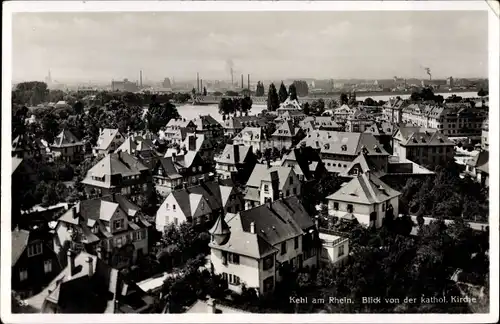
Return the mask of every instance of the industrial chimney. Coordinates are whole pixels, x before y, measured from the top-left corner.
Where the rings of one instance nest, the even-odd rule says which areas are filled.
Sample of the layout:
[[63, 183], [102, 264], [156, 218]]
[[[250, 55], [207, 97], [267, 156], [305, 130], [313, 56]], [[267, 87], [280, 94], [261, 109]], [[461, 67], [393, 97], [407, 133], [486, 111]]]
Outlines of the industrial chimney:
[[199, 81], [200, 80], [199, 77], [199, 73], [197, 73], [197, 92], [199, 93], [200, 92]]
[[142, 89], [143, 83], [142, 70], [140, 70], [140, 86]]
[[250, 74], [248, 74], [247, 77], [247, 87], [249, 91], [250, 89]]
[[241, 87], [243, 90], [244, 86], [244, 80], [243, 82], [244, 78], [243, 73], [241, 76]]

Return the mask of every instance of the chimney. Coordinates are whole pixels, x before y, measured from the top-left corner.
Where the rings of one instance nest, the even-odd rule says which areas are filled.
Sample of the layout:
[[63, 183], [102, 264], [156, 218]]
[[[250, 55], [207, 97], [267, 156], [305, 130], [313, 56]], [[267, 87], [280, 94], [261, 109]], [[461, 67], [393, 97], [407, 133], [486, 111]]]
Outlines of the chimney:
[[207, 309], [208, 313], [212, 313], [215, 314], [217, 310], [216, 306], [216, 301], [214, 299], [209, 297], [207, 301]]
[[250, 74], [248, 74], [247, 77], [247, 87], [249, 91], [250, 89]]
[[234, 159], [235, 163], [240, 163], [239, 149], [239, 145], [238, 144], [234, 144], [233, 146], [234, 152]]
[[279, 178], [278, 171], [274, 170], [276, 171], [272, 171], [270, 175], [271, 179], [271, 185], [273, 192], [273, 201], [279, 199]]
[[77, 217], [76, 206], [72, 206], [71, 209], [71, 214], [73, 219], [76, 219]]
[[143, 85], [142, 76], [142, 70], [140, 70], [140, 85], [141, 89]]
[[197, 92], [199, 93], [200, 92], [199, 85], [199, 73], [197, 73]]
[[88, 273], [89, 277], [92, 277], [94, 273], [93, 260], [93, 259], [90, 255], [87, 260], [88, 266]]
[[204, 80], [200, 79], [200, 91], [199, 89], [200, 93], [203, 91], [203, 81]]
[[67, 253], [67, 257], [68, 267], [70, 268], [70, 272], [69, 277], [72, 278], [76, 273], [75, 261], [75, 257], [74, 253], [72, 249], [69, 249]]
[[196, 135], [189, 135], [188, 142], [188, 147], [189, 151], [196, 151]]
[[172, 153], [172, 159], [175, 163], [176, 159], [176, 153]]
[[187, 189], [187, 183], [185, 180], [183, 183], [183, 189]]
[[255, 222], [251, 222], [250, 225], [250, 232], [251, 234], [255, 234]]
[[242, 73], [241, 78], [241, 86], [242, 90], [244, 87], [244, 83], [243, 78], [244, 78]]
[[96, 250], [97, 252], [97, 256], [99, 259], [103, 259], [103, 256], [102, 249], [99, 245]]

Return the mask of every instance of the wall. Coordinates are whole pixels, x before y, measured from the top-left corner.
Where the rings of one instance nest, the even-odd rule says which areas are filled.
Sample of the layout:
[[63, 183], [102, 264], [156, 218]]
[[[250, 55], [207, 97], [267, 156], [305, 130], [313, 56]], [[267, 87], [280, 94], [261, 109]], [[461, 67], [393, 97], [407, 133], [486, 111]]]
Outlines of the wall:
[[[330, 234], [319, 232], [319, 238], [323, 241], [322, 250], [321, 254], [320, 259], [323, 263], [336, 264], [345, 259], [349, 254], [349, 240], [347, 239], [336, 242], [335, 241], [338, 237]], [[340, 258], [338, 255], [340, 246], [344, 246], [344, 253]]]
[[[187, 220], [182, 210], [173, 195], [169, 195], [160, 206], [157, 212], [155, 221], [156, 225], [156, 229], [161, 232], [164, 232], [164, 227], [170, 224], [175, 224], [174, 218], [177, 218], [177, 224], [181, 224]], [[175, 206], [175, 211], [173, 207], [173, 206]]]
[[[217, 249], [211, 248], [211, 261], [213, 265], [215, 274], [219, 274], [226, 273], [238, 276], [240, 278], [240, 282], [245, 284], [248, 288], [255, 288], [259, 289], [260, 285], [259, 262], [258, 260], [246, 256], [240, 255], [240, 264], [233, 264], [227, 261], [227, 265], [224, 265], [222, 259], [222, 251]], [[228, 284], [229, 289], [237, 292], [241, 292], [241, 286], [236, 286]]]

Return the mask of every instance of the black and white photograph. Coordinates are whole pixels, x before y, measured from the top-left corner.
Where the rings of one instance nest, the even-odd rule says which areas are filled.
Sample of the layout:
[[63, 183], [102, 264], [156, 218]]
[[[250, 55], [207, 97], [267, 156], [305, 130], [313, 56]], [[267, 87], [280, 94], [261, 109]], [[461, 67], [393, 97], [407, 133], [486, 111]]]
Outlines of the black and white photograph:
[[[344, 321], [374, 321], [379, 314], [389, 322], [403, 322], [402, 314], [449, 316], [457, 321], [498, 320], [498, 17], [485, 1], [458, 1], [459, 10], [448, 2], [417, 4], [412, 1], [356, 5], [357, 1], [342, 4], [285, 3], [193, 1], [174, 4], [118, 1], [113, 3], [60, 1], [45, 5], [13, 0], [3, 31], [2, 156], [2, 320], [10, 322], [103, 322], [107, 317], [93, 315], [159, 314], [144, 321], [186, 321], [184, 315], [198, 315], [196, 322], [216, 321], [235, 322], [302, 322], [315, 313], [320, 321], [336, 322], [336, 316], [357, 315]], [[422, 322], [416, 315], [404, 321]]]

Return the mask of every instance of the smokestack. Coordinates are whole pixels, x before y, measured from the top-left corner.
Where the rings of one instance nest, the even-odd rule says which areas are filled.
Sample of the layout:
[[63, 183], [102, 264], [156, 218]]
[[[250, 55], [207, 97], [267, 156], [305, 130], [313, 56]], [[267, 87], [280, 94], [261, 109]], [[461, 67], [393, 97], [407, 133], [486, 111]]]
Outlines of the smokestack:
[[76, 274], [75, 257], [74, 253], [70, 248], [67, 253], [67, 258], [68, 266], [70, 269], [70, 278], [71, 278]]
[[248, 74], [247, 77], [247, 87], [249, 91], [250, 89], [250, 74]]
[[234, 78], [233, 73], [233, 69], [231, 66], [230, 70], [231, 76], [231, 86], [234, 86]]
[[140, 85], [141, 89], [143, 85], [143, 81], [142, 70], [140, 70]]
[[242, 90], [244, 87], [244, 83], [243, 79], [244, 77], [242, 73], [241, 78], [241, 86]]
[[200, 92], [199, 83], [199, 79], [200, 81], [199, 77], [199, 73], [197, 73], [197, 90], [198, 94]]
[[203, 90], [203, 86], [202, 83], [203, 85], [203, 81], [201, 78], [200, 81], [200, 92], [204, 91]]

